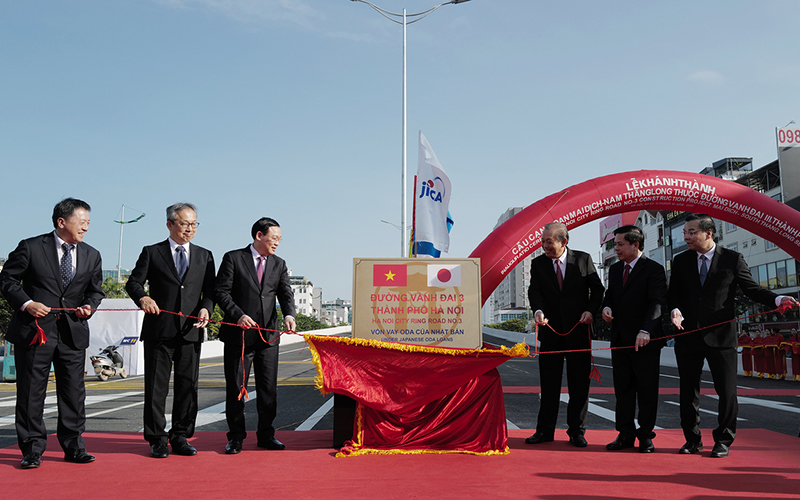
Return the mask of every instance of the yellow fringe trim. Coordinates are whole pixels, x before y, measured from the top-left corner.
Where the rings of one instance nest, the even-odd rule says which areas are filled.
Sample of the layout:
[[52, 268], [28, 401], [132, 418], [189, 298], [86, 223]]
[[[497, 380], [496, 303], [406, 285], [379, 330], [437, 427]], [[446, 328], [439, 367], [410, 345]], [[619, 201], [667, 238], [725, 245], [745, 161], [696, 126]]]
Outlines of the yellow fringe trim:
[[524, 343], [517, 344], [512, 348], [503, 346], [499, 349], [457, 349], [385, 342], [372, 339], [362, 339], [345, 337], [325, 336], [320, 336], [308, 334], [302, 335], [309, 344], [314, 341], [326, 341], [350, 345], [371, 347], [381, 349], [385, 349], [403, 352], [419, 352], [437, 354], [444, 354], [456, 356], [478, 356], [483, 353], [494, 354], [501, 354], [511, 357], [524, 357], [529, 355], [529, 347]]
[[369, 455], [410, 455], [433, 454], [468, 454], [480, 456], [506, 455], [510, 453], [508, 446], [503, 450], [492, 450], [485, 452], [474, 452], [463, 450], [413, 450], [391, 449], [387, 450], [368, 448], [364, 448], [350, 451], [347, 453], [338, 452], [335, 457], [349, 457]]
[[312, 361], [314, 365], [316, 370], [316, 374], [314, 380], [315, 388], [324, 395], [327, 393], [324, 389], [324, 377], [321, 365], [321, 360], [319, 354], [315, 345], [306, 338], [306, 343], [309, 348], [309, 350], [312, 354]]

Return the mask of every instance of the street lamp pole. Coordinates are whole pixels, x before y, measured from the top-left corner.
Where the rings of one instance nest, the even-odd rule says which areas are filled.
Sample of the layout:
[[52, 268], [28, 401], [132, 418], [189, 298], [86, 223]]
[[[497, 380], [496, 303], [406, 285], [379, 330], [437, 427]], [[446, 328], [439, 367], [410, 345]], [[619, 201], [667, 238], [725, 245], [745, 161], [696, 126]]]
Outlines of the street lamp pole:
[[404, 7], [402, 14], [388, 11], [366, 0], [350, 0], [352, 1], [366, 4], [383, 16], [391, 21], [403, 25], [403, 55], [402, 102], [402, 164], [401, 181], [402, 185], [401, 192], [401, 236], [401, 257], [406, 257], [409, 246], [407, 228], [407, 77], [407, 48], [407, 25], [421, 20], [444, 5], [464, 3], [471, 0], [453, 0], [441, 3], [424, 11], [413, 14], [407, 14]]

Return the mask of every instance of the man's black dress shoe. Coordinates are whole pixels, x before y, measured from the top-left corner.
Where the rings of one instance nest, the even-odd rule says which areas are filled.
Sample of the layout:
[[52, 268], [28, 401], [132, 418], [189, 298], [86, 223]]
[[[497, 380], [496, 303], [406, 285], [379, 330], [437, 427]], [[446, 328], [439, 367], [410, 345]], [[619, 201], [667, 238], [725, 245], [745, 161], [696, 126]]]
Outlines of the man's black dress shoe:
[[41, 454], [33, 452], [24, 456], [21, 462], [21, 468], [26, 469], [39, 468], [41, 465]]
[[627, 437], [619, 434], [616, 439], [612, 442], [606, 445], [606, 450], [616, 451], [629, 448], [633, 448], [636, 440], [632, 437]]
[[274, 436], [269, 439], [265, 441], [261, 441], [257, 442], [257, 446], [261, 448], [265, 448], [271, 450], [285, 450], [285, 445], [278, 440]]
[[680, 448], [679, 453], [682, 454], [694, 454], [698, 453], [703, 450], [703, 446], [702, 442], [687, 442]]
[[554, 437], [552, 434], [548, 434], [540, 432], [535, 432], [533, 435], [525, 439], [525, 444], [537, 444], [554, 441]]
[[655, 450], [652, 439], [646, 438], [639, 438], [639, 451], [642, 453], [653, 453]]
[[85, 450], [81, 449], [70, 453], [66, 453], [64, 459], [66, 461], [72, 463], [77, 463], [82, 464], [89, 463], [95, 461], [95, 456], [88, 454]]
[[225, 454], [239, 454], [242, 450], [242, 440], [232, 439], [227, 443], [225, 450]]
[[588, 446], [588, 444], [585, 438], [581, 435], [578, 435], [574, 436], [570, 436], [569, 442], [574, 446], [576, 447], [583, 448]]
[[169, 449], [166, 443], [151, 443], [151, 456], [154, 458], [167, 458], [169, 454]]
[[183, 456], [193, 456], [197, 454], [197, 450], [193, 446], [189, 444], [185, 438], [183, 439], [176, 440], [171, 443], [173, 453]]
[[717, 442], [714, 446], [711, 453], [711, 457], [716, 458], [721, 458], [729, 456], [729, 449], [728, 445]]

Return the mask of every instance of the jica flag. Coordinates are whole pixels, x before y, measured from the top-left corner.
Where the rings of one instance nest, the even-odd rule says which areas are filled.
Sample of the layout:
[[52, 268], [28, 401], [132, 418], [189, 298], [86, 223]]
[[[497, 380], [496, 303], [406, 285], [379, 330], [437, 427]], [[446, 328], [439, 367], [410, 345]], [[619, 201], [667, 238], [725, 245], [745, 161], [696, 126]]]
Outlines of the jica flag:
[[418, 256], [425, 255], [435, 257], [440, 257], [441, 253], [449, 251], [449, 228], [453, 223], [448, 224], [448, 209], [450, 198], [451, 187], [449, 179], [424, 135], [419, 131], [419, 149], [415, 212], [414, 239], [417, 247], [416, 252]]

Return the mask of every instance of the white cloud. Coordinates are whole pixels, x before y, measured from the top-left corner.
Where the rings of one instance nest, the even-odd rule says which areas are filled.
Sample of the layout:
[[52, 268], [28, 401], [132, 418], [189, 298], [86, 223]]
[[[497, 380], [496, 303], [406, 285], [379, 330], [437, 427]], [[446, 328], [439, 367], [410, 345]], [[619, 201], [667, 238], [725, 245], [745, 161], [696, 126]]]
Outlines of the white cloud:
[[710, 70], [700, 70], [688, 75], [687, 80], [694, 82], [702, 83], [707, 84], [720, 84], [726, 81], [725, 77], [721, 74], [717, 72]]
[[291, 23], [310, 30], [314, 29], [314, 21], [324, 19], [324, 14], [314, 9], [302, 1], [298, 0], [151, 0], [166, 7], [178, 9], [187, 9], [206, 10], [217, 12], [235, 20], [242, 22], [256, 23], [285, 22]]

